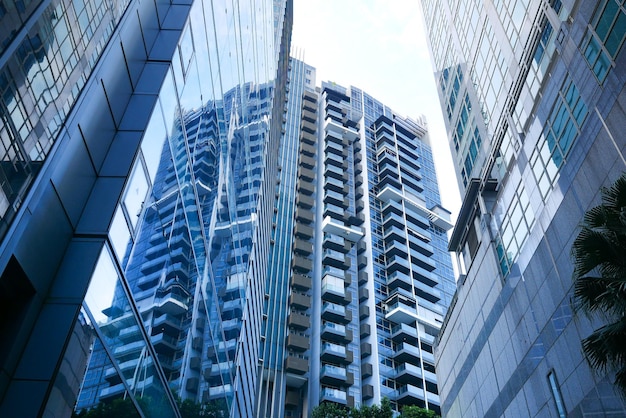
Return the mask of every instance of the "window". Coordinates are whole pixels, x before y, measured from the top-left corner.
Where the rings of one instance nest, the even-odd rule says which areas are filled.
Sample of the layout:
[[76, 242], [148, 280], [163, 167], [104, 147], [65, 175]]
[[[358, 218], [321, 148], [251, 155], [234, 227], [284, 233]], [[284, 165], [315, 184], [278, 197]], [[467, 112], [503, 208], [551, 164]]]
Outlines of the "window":
[[556, 405], [557, 410], [559, 418], [566, 418], [567, 415], [560, 389], [554, 370], [549, 372], [547, 377], [551, 392]]
[[552, 32], [553, 32], [553, 28], [549, 21], [548, 22], [546, 18], [544, 25], [539, 41], [536, 47], [535, 53], [533, 58], [537, 65], [541, 65], [541, 61], [548, 46]]
[[566, 77], [549, 117], [545, 125], [541, 136], [530, 159], [531, 166], [544, 200], [556, 181], [557, 175], [575, 141], [586, 118], [588, 110], [577, 88], [568, 76]]
[[519, 184], [501, 221], [497, 240], [496, 250], [502, 276], [506, 277], [510, 271], [511, 265], [514, 263], [526, 242], [534, 223], [535, 217], [527, 194], [524, 189], [523, 184]]
[[626, 35], [626, 9], [623, 0], [606, 0], [597, 7], [591, 20], [590, 25], [593, 29], [588, 29], [580, 46], [581, 51], [590, 67], [601, 84], [605, 79], [612, 61], [616, 56], [620, 49]]

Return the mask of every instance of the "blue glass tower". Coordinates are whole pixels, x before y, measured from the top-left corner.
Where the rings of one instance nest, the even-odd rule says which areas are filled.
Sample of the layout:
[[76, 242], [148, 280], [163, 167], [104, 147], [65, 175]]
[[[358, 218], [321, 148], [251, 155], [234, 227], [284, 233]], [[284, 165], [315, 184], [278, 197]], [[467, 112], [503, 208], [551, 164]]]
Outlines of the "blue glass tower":
[[45, 0], [0, 4], [0, 76], [3, 153], [2, 176], [1, 280], [0, 416], [70, 415], [88, 358], [90, 367], [84, 380], [79, 409], [123, 397], [145, 416], [179, 416], [175, 396], [223, 410], [230, 416], [254, 416], [265, 283], [285, 97], [292, 10], [291, 1], [266, 1], [237, 6], [221, 1], [84, 1]]

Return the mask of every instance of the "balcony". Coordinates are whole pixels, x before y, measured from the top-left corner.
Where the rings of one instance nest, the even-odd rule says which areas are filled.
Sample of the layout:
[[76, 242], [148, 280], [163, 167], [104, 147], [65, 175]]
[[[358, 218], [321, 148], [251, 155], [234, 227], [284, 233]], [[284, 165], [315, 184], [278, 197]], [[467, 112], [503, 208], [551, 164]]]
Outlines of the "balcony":
[[314, 216], [313, 212], [310, 210], [297, 210], [296, 215], [296, 221], [299, 222], [309, 225], [313, 222]]
[[371, 327], [369, 324], [365, 323], [364, 323], [360, 325], [360, 334], [361, 338], [363, 338], [370, 335], [371, 333]]
[[338, 144], [343, 144], [343, 139], [341, 135], [335, 132], [331, 131], [329, 131], [324, 138], [324, 141], [330, 141], [334, 142]]
[[441, 291], [433, 287], [428, 286], [419, 281], [415, 280], [414, 282], [416, 296], [426, 300], [432, 303], [437, 303], [441, 298]]
[[371, 363], [363, 363], [361, 366], [362, 379], [363, 378], [367, 378], [373, 375], [373, 367]]
[[399, 188], [388, 185], [378, 192], [377, 198], [383, 202], [387, 202], [391, 200], [398, 202], [403, 199], [403, 193]]
[[391, 243], [395, 242], [406, 243], [406, 233], [403, 228], [399, 228], [395, 226], [391, 226], [384, 229], [384, 233], [383, 237], [386, 244], [390, 245]]
[[340, 156], [342, 155], [344, 149], [342, 144], [338, 144], [332, 140], [328, 140], [328, 135], [325, 140], [324, 147], [324, 152], [326, 155], [332, 153], [337, 155]]
[[338, 180], [334, 178], [330, 177], [326, 177], [324, 183], [324, 190], [329, 190], [334, 191], [343, 195], [346, 195], [347, 193], [344, 189], [344, 184], [342, 180]]
[[330, 388], [324, 387], [321, 392], [320, 397], [320, 402], [332, 402], [343, 405], [347, 405], [347, 392], [337, 389]]
[[345, 361], [347, 357], [346, 352], [346, 347], [344, 346], [332, 343], [327, 342], [322, 344], [321, 357], [322, 361], [335, 362], [335, 363]]
[[397, 389], [397, 394], [396, 399], [398, 403], [404, 405], [423, 404], [425, 400], [424, 397], [424, 391], [420, 387], [414, 386], [410, 384], [406, 384]]
[[387, 257], [387, 271], [389, 275], [397, 271], [408, 275], [410, 272], [410, 266], [408, 261], [404, 258], [397, 256]]
[[325, 234], [323, 241], [323, 249], [330, 249], [336, 251], [345, 252], [345, 246], [346, 242], [344, 238], [336, 235], [329, 234]]
[[313, 228], [309, 226], [301, 223], [297, 223], [295, 227], [294, 233], [296, 237], [302, 238], [304, 239], [308, 239], [312, 238], [313, 234]]
[[302, 375], [308, 372], [308, 360], [304, 358], [289, 355], [285, 362], [285, 368], [287, 372]]
[[384, 158], [384, 161], [379, 161], [378, 168], [378, 175], [380, 179], [386, 176], [390, 176], [394, 178], [398, 178], [399, 173], [397, 163], [391, 159]]
[[354, 242], [359, 241], [364, 234], [363, 228], [354, 226], [347, 226], [341, 221], [334, 219], [328, 216], [323, 219], [322, 224], [322, 228], [324, 232], [337, 235], [342, 237], [349, 241]]
[[333, 205], [333, 204], [328, 203], [324, 205], [323, 217], [327, 217], [325, 216], [330, 216], [334, 218], [339, 219], [343, 218], [344, 214], [344, 208], [340, 206]]
[[141, 351], [145, 347], [145, 343], [142, 338], [142, 340], [123, 345], [123, 346], [117, 347], [112, 351], [117, 359], [118, 358], [124, 356]]
[[301, 166], [298, 171], [298, 177], [303, 181], [308, 182], [312, 182], [315, 178], [314, 170]]
[[433, 247], [429, 244], [423, 240], [409, 233], [408, 239], [409, 237], [409, 244], [410, 248], [420, 253], [427, 257], [433, 256], [434, 251]]
[[347, 378], [347, 372], [345, 368], [326, 364], [322, 366], [320, 377], [320, 382], [323, 384], [327, 384], [337, 386], [345, 385]]
[[422, 369], [418, 366], [414, 365], [410, 363], [402, 363], [395, 368], [395, 378], [397, 382], [404, 384], [417, 381], [422, 379]]
[[161, 312], [173, 315], [179, 315], [186, 312], [188, 309], [188, 302], [189, 298], [187, 296], [181, 295], [171, 291], [170, 291], [157, 298], [156, 296], [154, 303], [155, 309], [157, 309]]
[[386, 308], [385, 318], [393, 322], [398, 323], [412, 324], [418, 319], [415, 300], [396, 294], [390, 298], [385, 302]]
[[105, 388], [103, 388], [100, 392], [100, 398], [104, 399], [110, 397], [117, 396], [121, 394], [126, 391], [126, 387], [125, 387], [124, 383], [119, 383], [119, 384]]
[[315, 166], [315, 161], [312, 157], [304, 155], [300, 155], [299, 159], [300, 161], [300, 165], [310, 169], [313, 169]]
[[358, 200], [362, 198], [363, 198], [365, 192], [363, 187], [362, 185], [360, 186], [356, 186], [355, 189], [355, 199]]
[[364, 385], [362, 389], [362, 393], [363, 399], [370, 399], [374, 397], [374, 389], [372, 385], [367, 384], [365, 385]]
[[324, 203], [333, 205], [338, 206], [345, 210], [349, 205], [347, 198], [341, 193], [330, 190], [326, 190], [324, 193]]
[[299, 392], [297, 391], [287, 390], [285, 398], [285, 402], [286, 406], [291, 407], [297, 407], [303, 404], [304, 400], [301, 396]]
[[418, 363], [420, 358], [420, 352], [419, 348], [410, 344], [406, 342], [404, 342], [395, 345], [394, 349], [395, 351], [393, 357], [396, 362], [407, 362]]
[[426, 270], [414, 264], [411, 265], [412, 270], [413, 278], [429, 286], [433, 287], [439, 284], [439, 280], [437, 276], [433, 273]]
[[162, 333], [155, 335], [151, 336], [151, 341], [157, 351], [162, 352], [171, 352], [176, 350], [177, 348], [178, 339], [167, 335]]
[[391, 226], [395, 226], [401, 229], [404, 228], [405, 222], [404, 218], [401, 216], [393, 212], [390, 212], [383, 216], [383, 227], [386, 228], [390, 228]]
[[369, 343], [363, 342], [365, 343], [361, 343], [360, 347], [361, 351], [361, 359], [367, 358], [367, 357], [371, 356], [372, 352], [372, 347], [370, 343]]
[[427, 351], [423, 350], [422, 350], [421, 354], [422, 360], [431, 364], [435, 364], [435, 359], [433, 354]]
[[429, 272], [435, 270], [436, 266], [435, 261], [429, 257], [427, 257], [418, 252], [412, 253], [411, 258], [412, 263], [424, 269]]
[[311, 181], [307, 181], [303, 179], [298, 179], [297, 186], [297, 192], [304, 195], [311, 196], [315, 190], [315, 187], [313, 182]]
[[293, 247], [294, 253], [301, 255], [305, 257], [309, 256], [312, 252], [313, 250], [313, 246], [311, 242], [305, 241], [301, 239], [296, 239], [294, 242]]
[[366, 271], [359, 271], [358, 274], [358, 282], [359, 286], [360, 286], [368, 282], [368, 275]]
[[300, 146], [300, 152], [304, 155], [308, 156], [313, 157], [316, 155], [316, 150], [314, 146], [306, 143], [301, 143]]
[[316, 132], [316, 128], [315, 124], [304, 120], [301, 125], [301, 129], [306, 132], [310, 133], [314, 133]]
[[367, 261], [367, 257], [363, 254], [359, 254], [357, 257], [357, 265], [359, 269], [362, 269], [366, 267], [368, 263]]
[[387, 277], [387, 284], [390, 291], [400, 288], [410, 291], [412, 290], [412, 281], [411, 277], [404, 273], [400, 271], [395, 271]]
[[[140, 330], [138, 325], [134, 325], [127, 328], [124, 328], [120, 330], [119, 335], [119, 339], [124, 342], [126, 343], [130, 342], [135, 341], [139, 338], [141, 338], [140, 335], [141, 335]], [[155, 323], [156, 325], [156, 321], [155, 319]]]
[[[345, 272], [344, 275], [344, 287], [346, 287], [346, 288], [350, 286], [352, 282], [352, 274], [348, 273], [350, 272]], [[347, 244], [349, 244], [348, 242]]]
[[322, 327], [321, 332], [321, 337], [326, 340], [334, 342], [345, 342], [346, 338], [346, 326], [342, 325], [331, 322], [325, 322]]
[[338, 167], [343, 168], [343, 162], [344, 160], [342, 156], [331, 152], [325, 152], [324, 155], [324, 163], [327, 165], [332, 165]]
[[349, 266], [349, 261], [347, 264], [347, 260], [344, 254], [341, 252], [329, 249], [324, 249], [322, 255], [322, 263], [325, 265], [330, 266], [341, 269], [347, 269]]
[[418, 341], [418, 336], [417, 329], [413, 326], [405, 323], [401, 323], [393, 327], [392, 330], [391, 337], [394, 342], [400, 342], [404, 341], [408, 342], [413, 345], [417, 345]]
[[398, 256], [401, 258], [406, 259], [408, 256], [408, 247], [400, 241], [392, 241], [391, 244], [387, 244], [385, 247], [385, 255], [388, 257]]
[[327, 274], [322, 279], [322, 299], [331, 302], [336, 303], [340, 303], [344, 301], [345, 295], [345, 291], [343, 283], [343, 279]]
[[307, 276], [300, 274], [293, 274], [290, 279], [290, 285], [292, 288], [304, 291], [311, 289], [311, 278]]
[[359, 293], [359, 301], [362, 302], [368, 299], [369, 297], [369, 290], [365, 287], [360, 287], [359, 290], [358, 295]]
[[322, 319], [342, 324], [348, 324], [351, 320], [351, 316], [350, 311], [347, 311], [345, 307], [341, 305], [329, 302], [325, 302], [322, 307]]
[[344, 172], [343, 169], [333, 165], [329, 164], [327, 164], [324, 171], [324, 175], [328, 178], [330, 177], [343, 181]]
[[287, 347], [291, 350], [303, 352], [309, 349], [309, 337], [305, 335], [296, 334], [290, 331], [287, 338]]
[[310, 317], [304, 315], [297, 312], [290, 312], [288, 319], [288, 326], [293, 328], [302, 330], [306, 329], [310, 327]]
[[313, 198], [309, 196], [302, 194], [298, 194], [296, 198], [296, 203], [300, 208], [307, 209], [311, 209], [314, 205], [315, 203]]
[[379, 179], [378, 185], [379, 189], [383, 189], [383, 191], [386, 187], [390, 187], [394, 188], [398, 190], [402, 190], [402, 185], [397, 177], [390, 175], [388, 175]]
[[292, 267], [295, 272], [304, 273], [309, 273], [312, 269], [312, 260], [299, 256], [295, 256], [292, 260]]
[[309, 295], [293, 292], [292, 292], [290, 296], [289, 301], [290, 306], [300, 309], [305, 310], [311, 308], [311, 299]]

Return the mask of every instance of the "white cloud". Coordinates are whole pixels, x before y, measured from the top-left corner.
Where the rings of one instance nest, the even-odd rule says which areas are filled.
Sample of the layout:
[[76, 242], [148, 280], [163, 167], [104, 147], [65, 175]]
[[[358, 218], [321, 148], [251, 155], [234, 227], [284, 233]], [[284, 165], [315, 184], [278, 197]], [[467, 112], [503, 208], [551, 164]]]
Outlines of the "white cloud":
[[456, 217], [460, 204], [456, 179], [448, 174], [454, 171], [451, 159], [428, 51], [421, 11], [417, 0], [294, 0], [294, 26], [292, 44], [296, 47], [304, 49], [304, 58], [307, 63], [316, 67], [318, 83], [327, 80], [346, 86], [353, 85], [363, 89], [401, 114], [414, 117], [423, 114], [427, 117], [443, 203]]

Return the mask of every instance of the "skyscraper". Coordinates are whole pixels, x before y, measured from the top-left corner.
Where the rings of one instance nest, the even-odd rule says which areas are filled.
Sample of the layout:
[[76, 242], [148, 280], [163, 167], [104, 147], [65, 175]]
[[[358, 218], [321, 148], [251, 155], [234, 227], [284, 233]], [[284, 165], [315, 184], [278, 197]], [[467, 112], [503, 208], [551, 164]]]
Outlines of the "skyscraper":
[[347, 88], [327, 82], [315, 88], [315, 69], [292, 57], [290, 63], [286, 132], [282, 145], [279, 182], [277, 186], [278, 203], [274, 212], [275, 224], [272, 240], [273, 254], [266, 297], [267, 315], [264, 353], [261, 359], [264, 371], [258, 416], [302, 416], [321, 403], [330, 402], [349, 407], [377, 404], [386, 396], [398, 411], [403, 405], [414, 404], [440, 411], [432, 345], [455, 288], [451, 260], [447, 252], [446, 230], [451, 229], [449, 214], [441, 205], [425, 121], [401, 117], [369, 95], [354, 87]]
[[93, 350], [81, 400], [86, 406], [122, 395], [149, 416], [176, 416], [175, 395], [228, 410], [231, 416], [254, 415], [262, 316], [279, 141], [282, 129], [291, 23], [291, 1], [266, 1], [235, 5], [219, 1], [43, 1], [0, 3], [0, 78], [3, 151], [0, 301], [0, 416], [70, 415], [92, 344]]
[[464, 201], [450, 241], [450, 249], [456, 253], [462, 275], [436, 347], [437, 369], [443, 412], [455, 416], [585, 416], [589, 413], [626, 415], [625, 405], [612, 387], [612, 373], [593, 373], [582, 356], [580, 343], [598, 324], [574, 315], [571, 305], [573, 264], [569, 252], [584, 212], [599, 202], [599, 189], [613, 182], [626, 168], [623, 134], [626, 119], [623, 106], [626, 80], [624, 42], [626, 35], [626, 10], [622, 1], [606, 0], [588, 2], [569, 0], [486, 1], [422, 1], [441, 103], [449, 134], [449, 140]]

